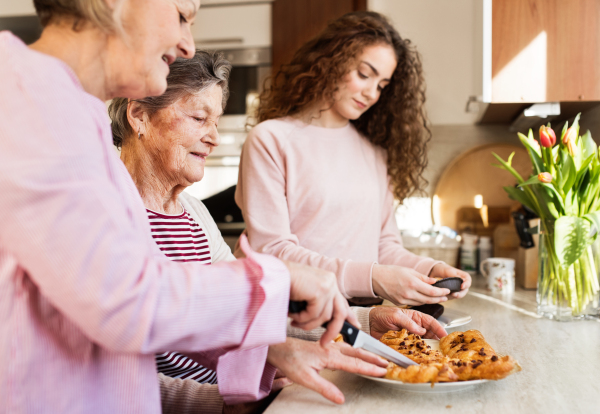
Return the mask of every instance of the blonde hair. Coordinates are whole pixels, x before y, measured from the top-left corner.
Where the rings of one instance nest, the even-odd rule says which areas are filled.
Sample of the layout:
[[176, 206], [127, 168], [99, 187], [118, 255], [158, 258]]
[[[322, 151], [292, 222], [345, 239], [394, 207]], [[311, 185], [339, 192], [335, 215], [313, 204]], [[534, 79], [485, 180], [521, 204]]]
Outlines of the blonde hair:
[[120, 14], [124, 0], [117, 0], [113, 9], [108, 5], [105, 0], [34, 0], [34, 5], [42, 26], [44, 27], [52, 23], [56, 23], [62, 18], [69, 17], [74, 19], [73, 29], [78, 30], [84, 22], [89, 22], [101, 29], [107, 32], [121, 31], [120, 20]]

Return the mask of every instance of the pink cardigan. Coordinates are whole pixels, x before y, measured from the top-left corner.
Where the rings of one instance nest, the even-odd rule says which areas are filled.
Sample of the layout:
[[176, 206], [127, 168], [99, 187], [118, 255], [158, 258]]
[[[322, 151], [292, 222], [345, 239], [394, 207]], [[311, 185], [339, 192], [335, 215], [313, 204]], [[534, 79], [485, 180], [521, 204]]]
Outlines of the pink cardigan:
[[417, 256], [404, 249], [395, 219], [392, 194], [390, 190], [384, 151], [361, 136], [351, 124], [341, 128], [325, 128], [309, 125], [291, 118], [267, 120], [252, 129], [243, 147], [236, 197], [236, 201], [243, 213], [251, 246], [259, 252], [329, 270], [336, 274], [341, 292], [347, 297], [373, 297], [371, 269], [374, 263], [398, 265], [412, 268], [426, 275], [436, 263], [433, 259]]
[[267, 395], [276, 369], [265, 363], [267, 344], [285, 342], [290, 273], [278, 259], [249, 252], [249, 259], [206, 266], [176, 263], [164, 258], [152, 240], [144, 206], [131, 179], [113, 149], [110, 125], [104, 103], [85, 92], [69, 68], [58, 60], [31, 50], [9, 32], [0, 33], [0, 229], [0, 413], [160, 413], [160, 397], [153, 354], [170, 349], [192, 354], [208, 367], [217, 366], [220, 391], [229, 404]]

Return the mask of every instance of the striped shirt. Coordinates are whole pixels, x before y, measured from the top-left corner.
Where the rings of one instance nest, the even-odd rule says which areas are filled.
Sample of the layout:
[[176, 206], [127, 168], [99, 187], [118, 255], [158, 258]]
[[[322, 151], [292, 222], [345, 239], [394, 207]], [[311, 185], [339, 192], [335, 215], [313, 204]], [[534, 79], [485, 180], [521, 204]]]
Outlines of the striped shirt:
[[[211, 256], [207, 238], [202, 228], [189, 214], [182, 205], [183, 213], [176, 215], [167, 215], [146, 209], [151, 229], [153, 239], [164, 254], [172, 260], [185, 262], [196, 261], [207, 265], [211, 265]], [[188, 379], [203, 383], [217, 384], [216, 372], [202, 366], [190, 358], [176, 352], [168, 352], [155, 355], [158, 372], [173, 378]]]

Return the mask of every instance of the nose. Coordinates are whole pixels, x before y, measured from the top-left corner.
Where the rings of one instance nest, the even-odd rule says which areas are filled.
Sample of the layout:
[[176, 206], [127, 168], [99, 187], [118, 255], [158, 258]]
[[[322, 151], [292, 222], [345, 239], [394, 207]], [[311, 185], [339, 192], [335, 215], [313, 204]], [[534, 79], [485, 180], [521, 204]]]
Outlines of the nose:
[[213, 122], [212, 124], [211, 122], [210, 130], [203, 136], [202, 141], [203, 143], [208, 144], [213, 147], [216, 147], [220, 145], [221, 139], [220, 141], [220, 136], [217, 129], [217, 124]]
[[184, 25], [182, 32], [182, 37], [180, 41], [177, 46], [177, 53], [178, 57], [182, 57], [187, 59], [191, 59], [195, 53], [195, 45], [191, 31], [189, 25]]
[[363, 96], [364, 96], [368, 99], [370, 103], [377, 100], [379, 96], [379, 93], [378, 84], [374, 82], [372, 84], [367, 87], [363, 90]]

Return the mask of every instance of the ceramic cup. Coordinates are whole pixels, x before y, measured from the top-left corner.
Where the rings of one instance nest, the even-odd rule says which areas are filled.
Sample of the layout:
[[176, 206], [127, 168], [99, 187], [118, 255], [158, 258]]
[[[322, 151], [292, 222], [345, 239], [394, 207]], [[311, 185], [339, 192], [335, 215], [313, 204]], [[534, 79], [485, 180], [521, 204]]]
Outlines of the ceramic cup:
[[493, 292], [506, 294], [513, 293], [515, 289], [515, 275], [514, 271], [515, 267], [515, 260], [508, 258], [489, 258], [480, 263], [480, 272], [487, 280], [487, 288]]

